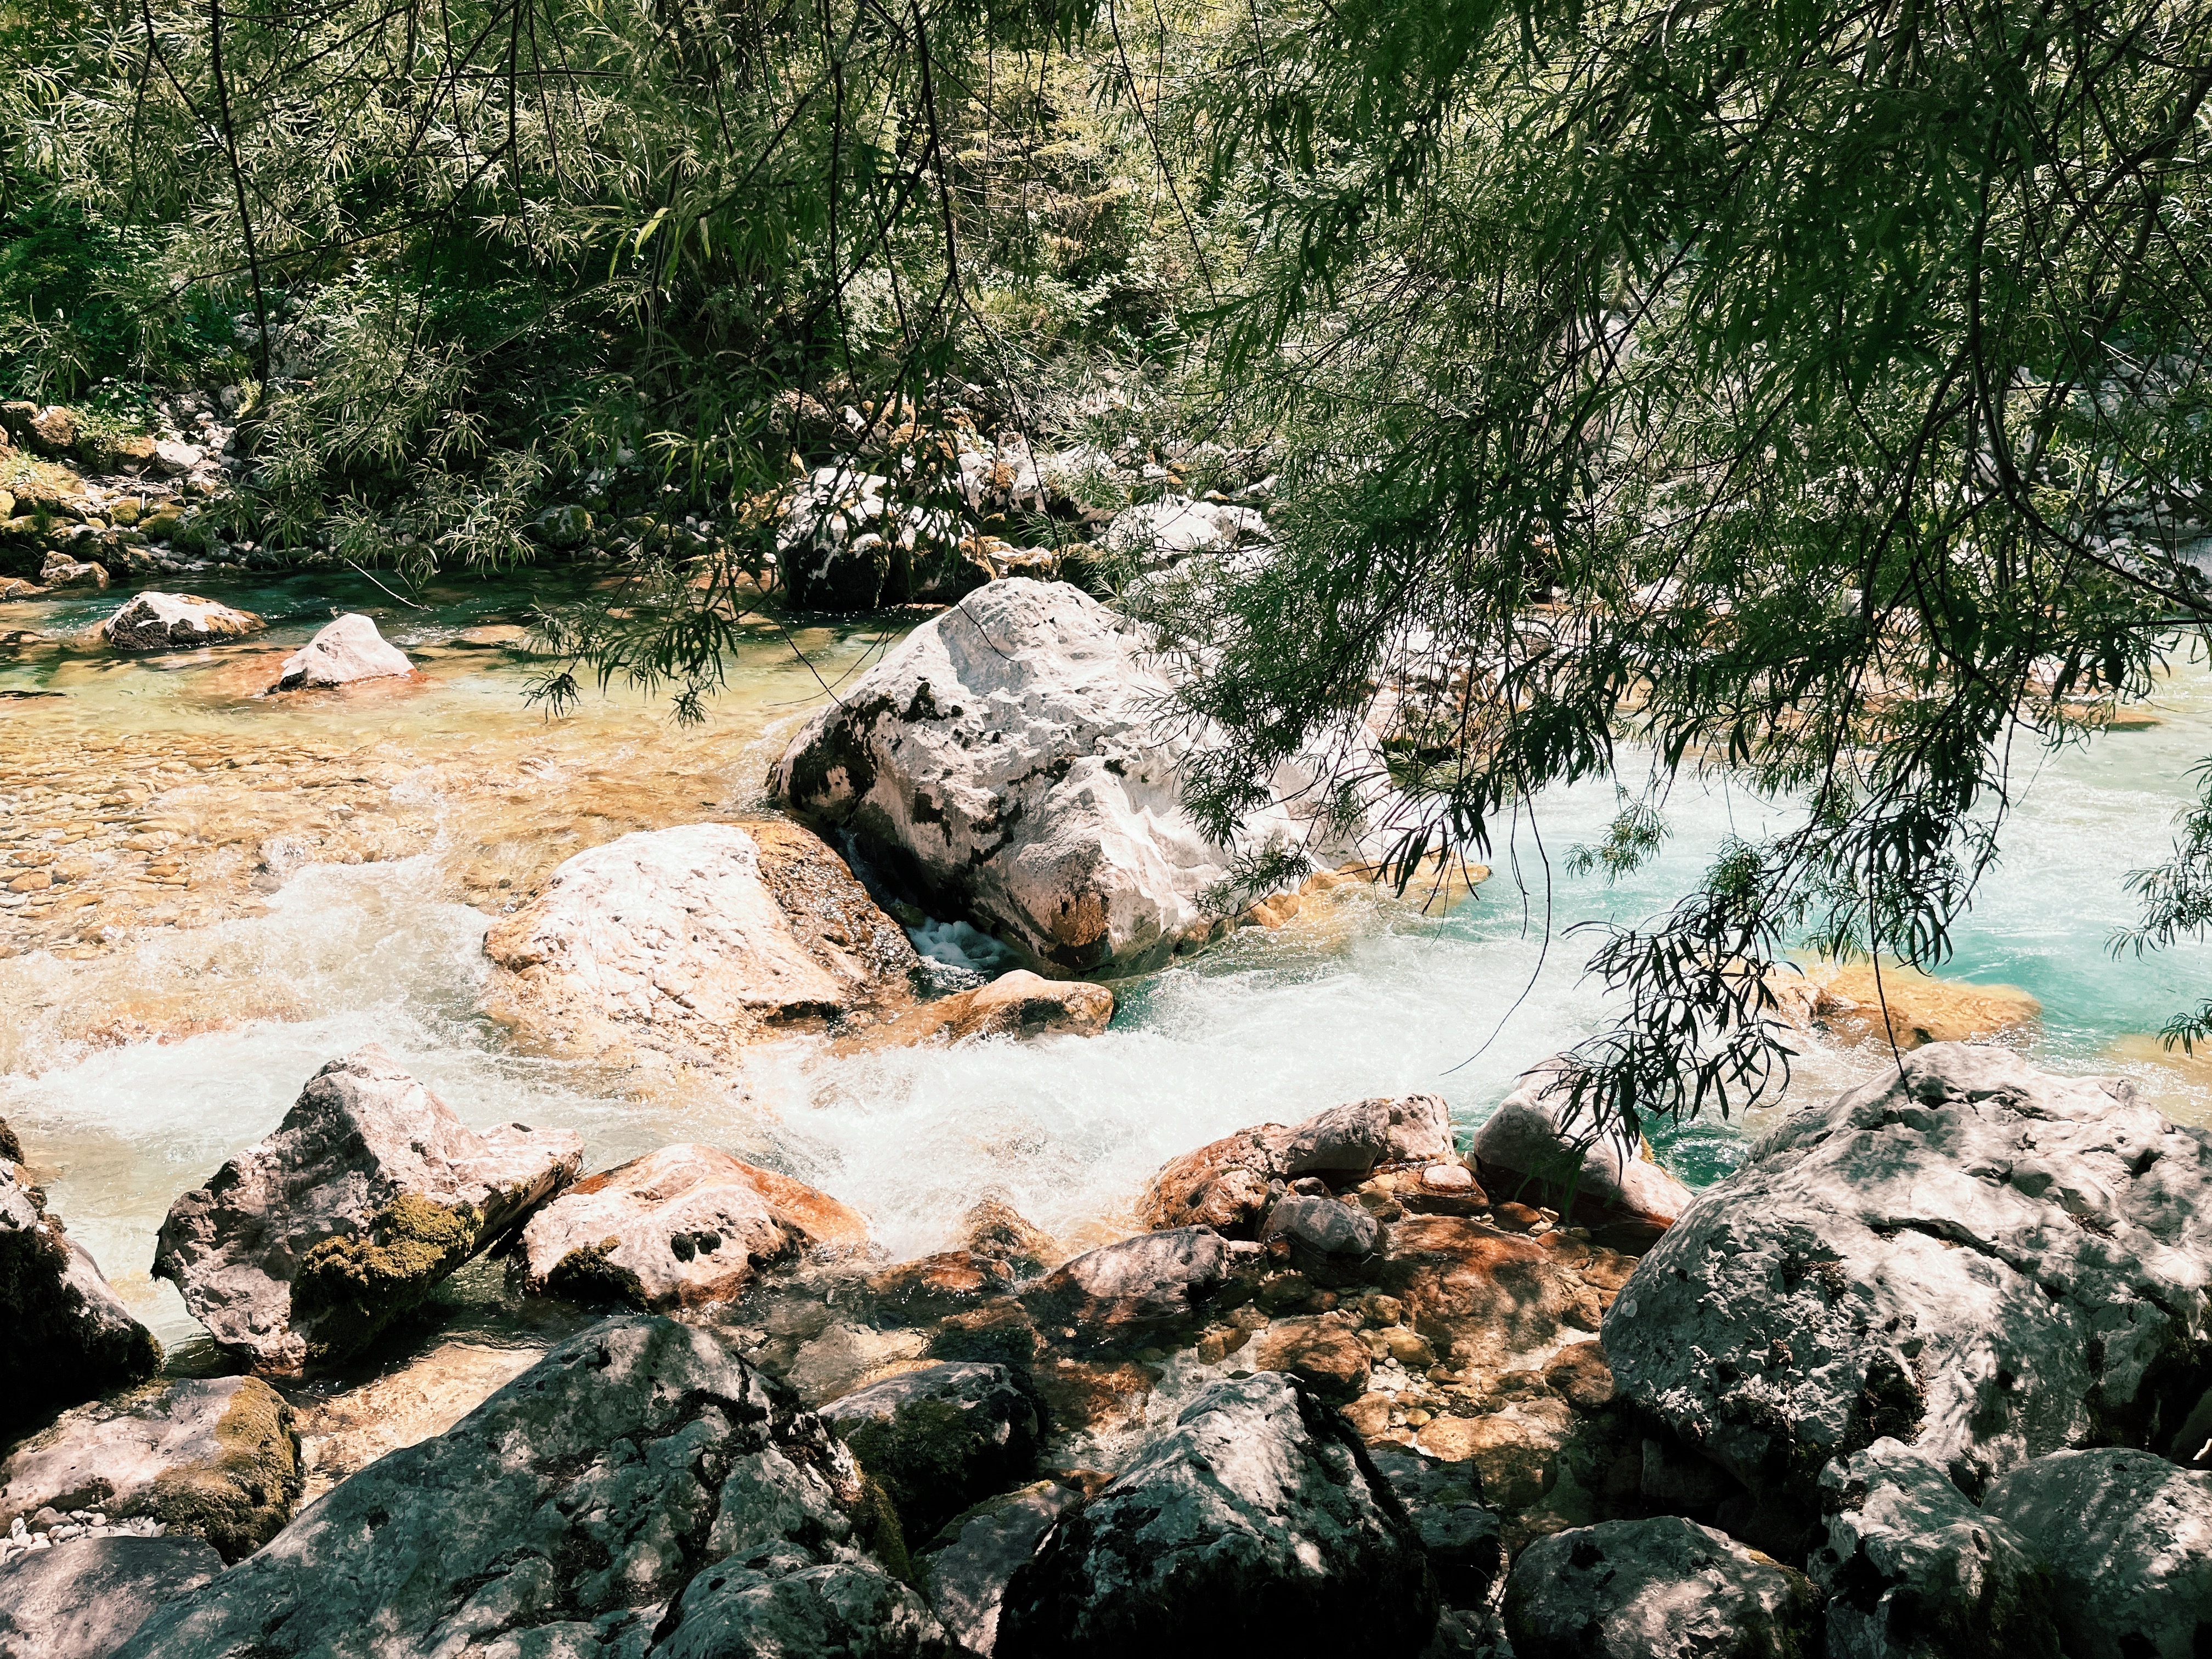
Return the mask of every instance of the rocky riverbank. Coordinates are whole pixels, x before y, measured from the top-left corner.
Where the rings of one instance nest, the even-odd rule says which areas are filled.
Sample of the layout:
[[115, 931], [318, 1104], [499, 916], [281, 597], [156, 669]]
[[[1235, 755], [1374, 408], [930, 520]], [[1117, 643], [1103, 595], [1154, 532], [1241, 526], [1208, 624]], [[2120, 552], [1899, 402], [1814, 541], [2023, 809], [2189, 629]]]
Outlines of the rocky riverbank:
[[[1001, 1203], [979, 1204], [941, 1254], [887, 1266], [836, 1199], [697, 1148], [535, 1200], [509, 1293], [617, 1311], [529, 1363], [477, 1368], [392, 1428], [389, 1449], [299, 1514], [301, 1424], [343, 1416], [349, 1388], [310, 1404], [313, 1381], [179, 1382], [69, 1414], [0, 1464], [0, 1520], [24, 1524], [0, 1573], [137, 1656], [420, 1653], [466, 1640], [523, 1653], [1103, 1654], [1326, 1635], [1378, 1655], [1732, 1655], [2190, 1654], [2212, 1585], [2212, 1475], [2198, 1459], [2210, 1390], [2212, 1143], [2159, 1119], [2119, 1083], [2049, 1078], [2002, 1049], [1936, 1043], [1882, 1080], [1784, 1120], [1739, 1175], [1692, 1199], [1654, 1241], [1650, 1210], [1611, 1206], [1589, 1226], [1498, 1196], [1525, 1172], [1462, 1152], [1437, 1101], [1358, 1101], [1294, 1125], [1259, 1125], [1164, 1167], [1146, 1201], [1156, 1226], [1072, 1256]], [[428, 1329], [406, 1339], [399, 1375], [427, 1376], [449, 1346]], [[169, 1555], [122, 1574], [112, 1558], [155, 1527]], [[342, 1182], [304, 1170], [298, 1200], [271, 1200], [276, 1221]], [[1513, 1145], [1542, 1151], [1540, 1073]], [[210, 1576], [198, 1539], [239, 1564]], [[589, 1194], [591, 1220], [550, 1225]], [[700, 1273], [732, 1248], [742, 1272]]]

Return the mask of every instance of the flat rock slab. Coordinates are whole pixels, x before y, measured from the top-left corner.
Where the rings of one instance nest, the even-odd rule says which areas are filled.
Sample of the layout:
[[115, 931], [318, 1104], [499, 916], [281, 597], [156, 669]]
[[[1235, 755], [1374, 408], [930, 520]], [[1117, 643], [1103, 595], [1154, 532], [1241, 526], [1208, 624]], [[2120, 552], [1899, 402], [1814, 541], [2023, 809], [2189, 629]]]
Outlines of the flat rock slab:
[[[801, 818], [856, 833], [888, 872], [928, 899], [932, 914], [965, 919], [1002, 940], [1042, 972], [1074, 975], [1140, 971], [1216, 930], [1201, 896], [1231, 876], [1237, 849], [1211, 843], [1183, 809], [1176, 775], [1192, 739], [1159, 722], [1171, 684], [1120, 617], [1072, 585], [1014, 579], [992, 582], [920, 627], [799, 732], [771, 773], [771, 788]], [[1243, 832], [1255, 844], [1273, 834], [1304, 846], [1315, 828], [1281, 807], [1256, 812]], [[1286, 766], [1277, 793], [1292, 801], [1314, 781], [1310, 773]]]
[[579, 1182], [534, 1215], [523, 1229], [516, 1265], [527, 1291], [659, 1310], [727, 1300], [738, 1294], [765, 1267], [811, 1244], [855, 1248], [866, 1242], [866, 1218], [811, 1187], [697, 1143], [678, 1143]]
[[1936, 1043], [1905, 1056], [1899, 1069], [1824, 1106], [1802, 1107], [1768, 1132], [1738, 1172], [1705, 1191], [1644, 1260], [1606, 1317], [1603, 1339], [1619, 1389], [1752, 1488], [1813, 1504], [1821, 1468], [1887, 1435], [1928, 1452], [1969, 1495], [2030, 1457], [2083, 1443], [2170, 1436], [2196, 1404], [2212, 1339], [2212, 1136], [2167, 1122], [2122, 1080], [2051, 1077], [2004, 1048]]
[[283, 664], [275, 690], [284, 690], [335, 687], [360, 681], [410, 675], [414, 668], [405, 654], [383, 639], [371, 617], [351, 612], [332, 621]]
[[98, 628], [99, 635], [115, 650], [132, 652], [154, 652], [192, 648], [262, 631], [267, 625], [262, 617], [198, 596], [149, 591], [135, 595]]
[[1060, 1520], [1032, 1559], [1015, 1573], [1002, 1599], [995, 1652], [999, 1659], [1120, 1659], [1151, 1652], [1339, 1651], [1387, 1658], [1419, 1654], [1430, 1638], [1437, 1612], [1419, 1534], [1347, 1425], [1287, 1376], [1267, 1372], [1208, 1388], [1086, 1507]]
[[151, 1376], [161, 1363], [161, 1346], [118, 1299], [90, 1255], [69, 1236], [59, 1218], [47, 1213], [40, 1190], [28, 1184], [18, 1164], [0, 1158], [0, 1316], [8, 1334], [0, 1346], [0, 1436], [21, 1431], [45, 1409], [79, 1402], [99, 1392]]
[[582, 1144], [574, 1132], [503, 1124], [479, 1134], [373, 1043], [326, 1066], [308, 1084], [275, 1133], [228, 1161], [210, 1182], [175, 1200], [160, 1233], [154, 1272], [177, 1283], [189, 1308], [222, 1346], [262, 1370], [287, 1370], [356, 1351], [470, 1257], [496, 1242], [578, 1173]]
[[1616, 1521], [1560, 1532], [1532, 1543], [1516, 1560], [1507, 1579], [1502, 1615], [1516, 1659], [1796, 1659], [1811, 1650], [1818, 1599], [1809, 1580], [1710, 1528], [1675, 1516], [1642, 1521]]
[[633, 1051], [707, 1069], [724, 1068], [754, 1039], [835, 1022], [865, 1010], [902, 1008], [911, 998], [908, 974], [918, 960], [902, 930], [881, 912], [835, 854], [811, 833], [792, 824], [714, 823], [632, 833], [565, 860], [537, 898], [488, 931], [485, 951], [501, 971], [489, 998], [494, 1012], [562, 1052], [607, 1057]]
[[2110, 1448], [2057, 1453], [2025, 1463], [2001, 1478], [1984, 1497], [1984, 1511], [1994, 1522], [2008, 1526], [2040, 1552], [2054, 1576], [2057, 1633], [2069, 1659], [2196, 1659], [2212, 1645], [2212, 1474], [2183, 1468], [2142, 1450]]
[[91, 1407], [70, 1413], [0, 1462], [0, 1528], [49, 1508], [64, 1514], [78, 1510], [100, 1510], [112, 1520], [146, 1516], [163, 1523], [168, 1534], [204, 1537], [229, 1561], [240, 1559], [268, 1540], [289, 1520], [301, 1486], [293, 1410], [267, 1383], [252, 1376], [188, 1380], [121, 1407]]
[[110, 1659], [157, 1608], [204, 1585], [223, 1569], [222, 1559], [209, 1544], [193, 1538], [110, 1536], [85, 1538], [15, 1557], [0, 1566], [0, 1659]]
[[[129, 1659], [387, 1659], [474, 1649], [532, 1655], [643, 1654], [677, 1597], [684, 1596], [683, 1625], [707, 1618], [688, 1598], [701, 1570], [732, 1558], [776, 1557], [775, 1578], [854, 1556], [867, 1516], [851, 1458], [810, 1414], [701, 1330], [648, 1316], [608, 1321], [556, 1349], [442, 1436], [392, 1453], [332, 1490], [260, 1552], [186, 1598], [161, 1609], [121, 1651]], [[918, 1600], [893, 1582], [881, 1595], [921, 1631], [934, 1627]], [[724, 1650], [696, 1644], [663, 1651], [753, 1651], [734, 1643]], [[860, 1575], [879, 1590], [880, 1569]]]

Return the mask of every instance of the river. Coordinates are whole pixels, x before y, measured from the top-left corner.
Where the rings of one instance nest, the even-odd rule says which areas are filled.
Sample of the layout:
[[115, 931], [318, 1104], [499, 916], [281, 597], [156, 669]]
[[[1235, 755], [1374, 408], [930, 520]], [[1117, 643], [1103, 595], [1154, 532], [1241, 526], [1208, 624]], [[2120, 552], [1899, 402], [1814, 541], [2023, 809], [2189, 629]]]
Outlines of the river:
[[[1556, 791], [1495, 862], [1498, 876], [1443, 921], [1365, 894], [1274, 933], [1250, 930], [1192, 961], [1123, 985], [1114, 1028], [1103, 1036], [834, 1056], [809, 1039], [761, 1048], [739, 1085], [672, 1086], [520, 1051], [479, 1009], [483, 927], [568, 854], [628, 830], [759, 810], [768, 761], [822, 690], [895, 641], [898, 623], [753, 629], [703, 727], [677, 728], [651, 696], [618, 687], [557, 722], [523, 700], [535, 663], [516, 637], [531, 595], [520, 582], [432, 588], [424, 611], [401, 607], [363, 580], [317, 575], [205, 581], [197, 591], [270, 617], [269, 634], [214, 650], [130, 660], [22, 641], [0, 647], [0, 838], [17, 856], [67, 836], [74, 908], [12, 892], [0, 926], [0, 1103], [58, 1212], [165, 1343], [200, 1346], [176, 1292], [146, 1273], [167, 1204], [271, 1128], [317, 1066], [366, 1041], [381, 1042], [474, 1124], [513, 1119], [576, 1128], [595, 1168], [680, 1138], [711, 1141], [789, 1170], [863, 1209], [895, 1256], [939, 1249], [964, 1207], [992, 1190], [1073, 1243], [1109, 1236], [1147, 1175], [1165, 1158], [1237, 1127], [1365, 1096], [1436, 1091], [1474, 1123], [1525, 1067], [1593, 1030], [1607, 1012], [1579, 973], [1585, 942], [1560, 933], [1578, 920], [1642, 917], [1673, 901], [1729, 832], [1755, 836], [1770, 810], [1735, 791], [1677, 793], [1662, 855], [1619, 887], [1559, 875], [1565, 847], [1594, 837], [1614, 805], [1611, 786]], [[2113, 958], [2107, 940], [2133, 914], [2123, 876], [2163, 854], [2193, 765], [2212, 750], [2212, 676], [2171, 681], [2146, 725], [2051, 758], [2027, 789], [1998, 866], [1960, 932], [1953, 977], [2023, 986], [2045, 1005], [2033, 1054], [2056, 1069], [2127, 1071], [2185, 1121], [2212, 1123], [2212, 1065], [2163, 1056], [2142, 1037], [2212, 986], [2212, 949]], [[419, 681], [301, 697], [261, 698], [274, 663], [337, 609], [366, 610], [422, 670]], [[1654, 1134], [1662, 1159], [1700, 1185], [1741, 1159], [1743, 1125], [1711, 1121]], [[80, 629], [118, 603], [116, 593], [0, 605], [0, 632]], [[1827, 1091], [1871, 1072], [1876, 1057], [1814, 1044], [1799, 1064], [1798, 1091]]]

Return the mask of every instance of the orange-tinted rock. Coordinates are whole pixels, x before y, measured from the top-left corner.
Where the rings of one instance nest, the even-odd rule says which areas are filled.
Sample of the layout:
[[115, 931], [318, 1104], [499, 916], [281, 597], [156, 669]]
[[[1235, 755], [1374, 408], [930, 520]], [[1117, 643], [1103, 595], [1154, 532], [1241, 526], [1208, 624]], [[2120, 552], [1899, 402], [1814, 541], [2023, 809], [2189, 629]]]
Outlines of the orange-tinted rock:
[[1356, 1401], [1366, 1389], [1371, 1369], [1371, 1355], [1350, 1322], [1339, 1316], [1314, 1316], [1284, 1320], [1260, 1334], [1253, 1346], [1255, 1369], [1285, 1371], [1297, 1376], [1322, 1398], [1340, 1404]]
[[1817, 1029], [1839, 1042], [1856, 1044], [1873, 1042], [1911, 1050], [1934, 1042], [1991, 1039], [2032, 1028], [2040, 1018], [2040, 1003], [2016, 986], [1973, 984], [1938, 979], [1904, 967], [1854, 963], [1819, 966], [1804, 974], [1777, 973], [1767, 981], [1784, 1018], [1802, 1028]]
[[1268, 1206], [1269, 1184], [1314, 1174], [1340, 1187], [1353, 1184], [1382, 1164], [1444, 1160], [1452, 1156], [1452, 1133], [1447, 1106], [1438, 1096], [1417, 1095], [1398, 1098], [1376, 1098], [1339, 1105], [1294, 1126], [1269, 1123], [1243, 1130], [1172, 1160], [1156, 1174], [1139, 1204], [1140, 1218], [1152, 1230], [1194, 1225], [1210, 1226], [1229, 1237], [1251, 1237]]
[[1505, 1232], [1480, 1221], [1446, 1217], [1411, 1217], [1393, 1229], [1385, 1282], [1419, 1334], [1455, 1358], [1498, 1366], [1506, 1357], [1550, 1348], [1567, 1329], [1594, 1330], [1602, 1316], [1602, 1300], [1572, 1266], [1560, 1261], [1540, 1240]]
[[1023, 1038], [1054, 1035], [1096, 1036], [1108, 1029], [1115, 1006], [1114, 994], [1106, 987], [1082, 981], [1051, 980], [1020, 969], [977, 988], [921, 1005], [852, 1041], [852, 1047], [903, 1046], [931, 1042], [961, 1042], [992, 1037]]
[[880, 1316], [888, 1321], [908, 1324], [929, 1323], [971, 1310], [1012, 1291], [1016, 1276], [1006, 1261], [965, 1249], [940, 1253], [896, 1266], [872, 1277], [866, 1283]]
[[1594, 1413], [1612, 1401], [1615, 1392], [1611, 1368], [1599, 1341], [1570, 1344], [1547, 1363], [1543, 1375], [1547, 1384], [1577, 1409]]
[[969, 1249], [976, 1255], [1005, 1261], [1018, 1276], [1025, 1278], [1052, 1270], [1066, 1259], [1066, 1253], [1057, 1242], [1001, 1200], [988, 1197], [973, 1206], [961, 1219], [962, 1234]]

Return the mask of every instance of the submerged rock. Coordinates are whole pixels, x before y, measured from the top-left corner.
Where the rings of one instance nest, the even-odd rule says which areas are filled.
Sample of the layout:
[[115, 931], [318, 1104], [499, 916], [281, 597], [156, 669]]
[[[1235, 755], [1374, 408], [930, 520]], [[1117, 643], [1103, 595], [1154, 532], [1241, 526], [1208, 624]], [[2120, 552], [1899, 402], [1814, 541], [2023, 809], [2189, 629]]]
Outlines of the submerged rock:
[[811, 834], [790, 824], [700, 823], [630, 834], [568, 859], [536, 899], [488, 931], [484, 950], [502, 972], [489, 1000], [495, 1012], [568, 1052], [605, 1056], [635, 1048], [703, 1067], [722, 1066], [756, 1036], [840, 1018], [868, 1006], [902, 1006], [910, 994], [907, 975], [918, 960], [903, 932], [878, 909], [836, 855]]
[[927, 1538], [948, 1519], [979, 1499], [1025, 1478], [1033, 1468], [1045, 1428], [1042, 1406], [1025, 1376], [1000, 1364], [946, 1363], [921, 1367], [854, 1390], [820, 1409], [822, 1417], [853, 1450], [865, 1473], [883, 1486], [911, 1538]]
[[1371, 1098], [1334, 1107], [1293, 1127], [1271, 1123], [1244, 1129], [1172, 1160], [1154, 1176], [1139, 1203], [1139, 1213], [1154, 1230], [1205, 1224], [1233, 1237], [1252, 1237], [1278, 1195], [1280, 1184], [1310, 1174], [1342, 1186], [1364, 1180], [1378, 1166], [1394, 1164], [1430, 1164], [1455, 1157], [1448, 1104], [1438, 1096]]
[[866, 1218], [817, 1190], [698, 1143], [678, 1143], [578, 1182], [533, 1216], [523, 1228], [516, 1265], [529, 1291], [660, 1310], [726, 1300], [741, 1291], [763, 1267], [811, 1244], [856, 1248], [867, 1239]]
[[98, 627], [99, 636], [118, 651], [146, 652], [191, 648], [261, 631], [267, 625], [262, 617], [196, 596], [149, 591], [137, 593]]
[[48, 1509], [62, 1513], [91, 1509], [118, 1521], [143, 1516], [161, 1523], [167, 1534], [204, 1537], [228, 1560], [238, 1559], [266, 1542], [289, 1520], [302, 1483], [293, 1409], [266, 1383], [252, 1376], [182, 1381], [160, 1394], [119, 1408], [84, 1407], [17, 1449], [0, 1466], [0, 1527]]
[[[815, 1610], [817, 1644], [781, 1651], [921, 1653], [943, 1638], [918, 1599], [857, 1553], [862, 1544], [897, 1541], [867, 1504], [851, 1458], [811, 1414], [702, 1332], [661, 1317], [607, 1321], [558, 1347], [442, 1436], [392, 1453], [334, 1489], [260, 1552], [151, 1619], [121, 1651], [131, 1659], [421, 1655], [476, 1648], [514, 1654], [643, 1654], [662, 1629], [660, 1654], [778, 1652], [739, 1638], [793, 1595]], [[915, 1636], [908, 1648], [859, 1646], [877, 1623], [901, 1623]]]
[[0, 1655], [9, 1659], [108, 1659], [162, 1606], [205, 1584], [223, 1569], [222, 1559], [207, 1543], [190, 1537], [91, 1536], [15, 1556], [0, 1565]]
[[995, 1652], [999, 1659], [1119, 1659], [1150, 1652], [1341, 1650], [1384, 1658], [1421, 1652], [1436, 1622], [1436, 1604], [1419, 1534], [1345, 1423], [1286, 1376], [1267, 1372], [1207, 1388], [1086, 1507], [1061, 1519], [1004, 1592]]
[[[773, 769], [770, 787], [803, 818], [852, 831], [890, 874], [927, 900], [933, 914], [969, 920], [1049, 974], [1128, 973], [1158, 964], [1182, 943], [1214, 931], [1200, 895], [1231, 878], [1236, 850], [1209, 843], [1182, 809], [1176, 772], [1191, 742], [1159, 721], [1170, 684], [1114, 614], [1072, 586], [1018, 579], [993, 582], [921, 626], [801, 730]], [[1304, 843], [1314, 828], [1282, 808], [1267, 808], [1243, 826], [1244, 841]], [[1313, 780], [1285, 771], [1281, 799], [1301, 799]]]
[[1856, 964], [1823, 964], [1805, 973], [1778, 972], [1767, 981], [1783, 1018], [1803, 1029], [1820, 1030], [1837, 1041], [1849, 1044], [1872, 1043], [1911, 1050], [1931, 1043], [1993, 1039], [2033, 1028], [2040, 1018], [2041, 1005], [2033, 995], [2014, 986], [1973, 984], [1936, 978], [1905, 968]]
[[13, 1160], [0, 1159], [0, 1317], [7, 1334], [0, 1346], [0, 1438], [21, 1431], [44, 1410], [76, 1403], [102, 1391], [151, 1376], [161, 1363], [161, 1346], [121, 1303], [91, 1256], [46, 1209], [43, 1195]]
[[1796, 1659], [1811, 1650], [1817, 1596], [1805, 1577], [1745, 1547], [1719, 1531], [1675, 1516], [1638, 1521], [1617, 1521], [1560, 1532], [1532, 1543], [1516, 1559], [1507, 1579], [1502, 1613], [1516, 1659]]
[[1827, 1595], [1825, 1620], [1828, 1651], [1836, 1659], [2059, 1659], [2050, 1573], [2034, 1547], [2010, 1525], [1971, 1504], [1933, 1460], [1893, 1439], [1882, 1439], [1863, 1451], [1830, 1464], [1820, 1477], [1825, 1506], [1830, 1508], [1825, 1544], [1813, 1553], [1808, 1571]]
[[1640, 1136], [1599, 1132], [1595, 1121], [1569, 1124], [1564, 1095], [1547, 1095], [1559, 1063], [1554, 1060], [1529, 1073], [1476, 1132], [1468, 1151], [1483, 1170], [1486, 1188], [1497, 1197], [1521, 1200], [1524, 1186], [1534, 1190], [1525, 1200], [1565, 1206], [1571, 1192], [1578, 1211], [1585, 1205], [1662, 1232], [1674, 1224], [1694, 1197], [1688, 1188], [1649, 1158]]
[[275, 690], [333, 687], [358, 681], [410, 675], [415, 671], [406, 656], [383, 639], [371, 617], [351, 612], [331, 622], [283, 665]]
[[2212, 1642], [2212, 1474], [2185, 1469], [2142, 1450], [2106, 1448], [2060, 1452], [2026, 1462], [1996, 1481], [1982, 1505], [1990, 1521], [2008, 1526], [2040, 1552], [2053, 1574], [2057, 1636], [2069, 1659], [2197, 1659]]
[[574, 1132], [507, 1124], [477, 1134], [374, 1044], [328, 1064], [310, 1081], [275, 1133], [232, 1159], [204, 1186], [177, 1199], [160, 1231], [154, 1272], [177, 1283], [188, 1308], [222, 1346], [262, 1370], [285, 1370], [356, 1352], [464, 1262], [497, 1241], [578, 1173], [582, 1144]]
[[2212, 1137], [2166, 1122], [2123, 1080], [2052, 1077], [2003, 1048], [1937, 1043], [1905, 1056], [1899, 1068], [1823, 1107], [1800, 1108], [1767, 1133], [1739, 1171], [1705, 1192], [1639, 1266], [1604, 1322], [1604, 1342], [1620, 1390], [1752, 1488], [1811, 1504], [1821, 1467], [1887, 1436], [1923, 1449], [1968, 1493], [2032, 1457], [2094, 1441], [2164, 1442], [2196, 1403], [2212, 1345]]

